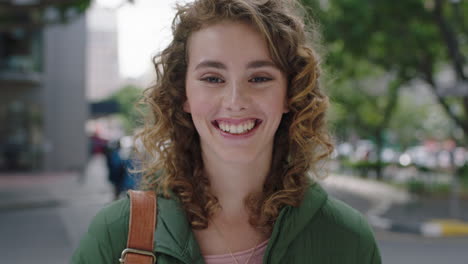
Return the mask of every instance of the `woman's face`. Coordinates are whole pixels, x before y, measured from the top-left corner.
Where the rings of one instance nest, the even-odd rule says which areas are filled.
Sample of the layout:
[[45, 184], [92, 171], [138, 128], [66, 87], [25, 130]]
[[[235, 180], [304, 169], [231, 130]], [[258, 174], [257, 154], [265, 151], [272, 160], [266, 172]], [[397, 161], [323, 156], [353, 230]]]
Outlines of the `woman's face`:
[[219, 160], [238, 163], [254, 162], [264, 155], [271, 156], [273, 146], [274, 136], [280, 123], [283, 113], [287, 112], [286, 96], [287, 84], [285, 75], [273, 62], [269, 53], [267, 43], [259, 32], [247, 24], [236, 22], [222, 22], [206, 27], [193, 33], [188, 42], [188, 65], [186, 77], [186, 90], [187, 100], [184, 105], [184, 110], [192, 115], [192, 119], [199, 134], [203, 155]]

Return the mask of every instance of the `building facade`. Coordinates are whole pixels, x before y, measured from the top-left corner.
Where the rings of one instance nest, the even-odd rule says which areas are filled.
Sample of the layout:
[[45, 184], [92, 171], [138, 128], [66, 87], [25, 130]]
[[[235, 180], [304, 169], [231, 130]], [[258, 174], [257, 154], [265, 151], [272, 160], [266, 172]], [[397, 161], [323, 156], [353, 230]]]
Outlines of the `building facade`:
[[28, 171], [33, 170], [37, 171], [82, 170], [86, 164], [88, 149], [88, 142], [85, 132], [85, 123], [88, 116], [88, 107], [85, 95], [86, 91], [86, 20], [84, 15], [66, 24], [49, 25], [41, 29], [26, 29], [20, 28], [4, 29], [0, 30], [0, 171]]

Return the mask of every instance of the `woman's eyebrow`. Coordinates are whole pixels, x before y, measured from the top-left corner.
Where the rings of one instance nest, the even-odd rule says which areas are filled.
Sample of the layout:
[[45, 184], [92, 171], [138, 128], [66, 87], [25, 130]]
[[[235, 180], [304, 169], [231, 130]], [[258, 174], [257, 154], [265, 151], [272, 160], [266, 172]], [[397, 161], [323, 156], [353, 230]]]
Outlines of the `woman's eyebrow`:
[[[221, 62], [212, 60], [206, 60], [201, 62], [195, 67], [195, 71], [201, 68], [214, 68], [226, 70], [227, 66]], [[270, 67], [277, 69], [279, 69], [275, 63], [269, 60], [254, 60], [256, 61], [252, 61], [247, 64], [247, 68], [249, 69], [253, 68]]]
[[195, 68], [195, 70], [202, 68], [213, 68], [222, 69], [226, 70], [228, 68], [224, 64], [218, 61], [208, 60], [207, 60], [200, 62]]
[[253, 68], [268, 67], [272, 67], [276, 69], [279, 69], [275, 63], [269, 60], [256, 60], [249, 63], [248, 62], [247, 68]]

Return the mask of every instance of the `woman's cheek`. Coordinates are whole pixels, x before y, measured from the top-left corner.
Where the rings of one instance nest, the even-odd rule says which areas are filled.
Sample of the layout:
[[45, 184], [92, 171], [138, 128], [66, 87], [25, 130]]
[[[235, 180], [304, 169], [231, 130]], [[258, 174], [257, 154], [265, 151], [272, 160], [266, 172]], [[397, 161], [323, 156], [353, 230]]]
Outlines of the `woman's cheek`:
[[194, 96], [193, 108], [192, 106], [193, 111], [198, 113], [201, 114], [208, 113], [212, 107], [212, 106], [214, 99], [212, 95], [205, 93], [201, 91]]

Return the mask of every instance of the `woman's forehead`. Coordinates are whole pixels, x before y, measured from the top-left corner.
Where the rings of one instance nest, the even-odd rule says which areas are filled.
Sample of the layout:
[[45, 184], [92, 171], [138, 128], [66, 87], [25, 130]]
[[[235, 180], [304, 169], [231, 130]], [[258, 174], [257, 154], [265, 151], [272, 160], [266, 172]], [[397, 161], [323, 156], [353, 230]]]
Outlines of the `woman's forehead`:
[[188, 42], [188, 53], [189, 61], [197, 63], [203, 60], [218, 61], [222, 60], [237, 62], [244, 60], [267, 60], [271, 61], [271, 58], [267, 42], [261, 33], [252, 26], [245, 23], [229, 22], [220, 22], [203, 28], [193, 33]]

